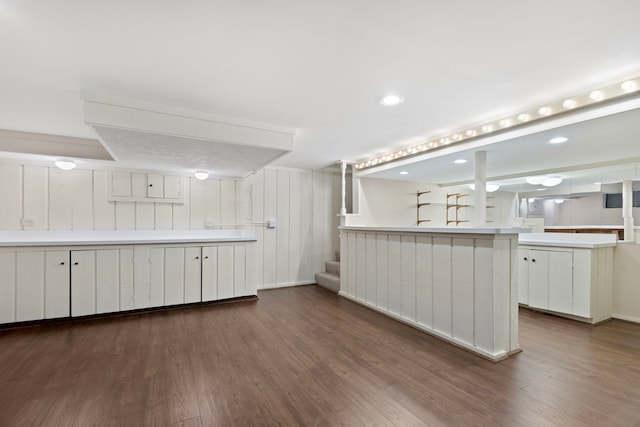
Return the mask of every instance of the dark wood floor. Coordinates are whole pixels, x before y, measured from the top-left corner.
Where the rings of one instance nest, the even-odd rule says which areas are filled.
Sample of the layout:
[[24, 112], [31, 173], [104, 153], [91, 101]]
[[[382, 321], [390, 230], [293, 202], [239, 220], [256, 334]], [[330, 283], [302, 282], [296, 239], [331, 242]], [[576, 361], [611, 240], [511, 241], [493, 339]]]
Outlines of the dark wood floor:
[[0, 332], [0, 426], [132, 426], [155, 425], [185, 426], [234, 425], [390, 425], [401, 426], [448, 425], [591, 426], [640, 426], [640, 325], [615, 321], [596, 327], [525, 310], [521, 312], [520, 342], [524, 352], [497, 365], [352, 303], [315, 286], [261, 291], [259, 301], [202, 307]]

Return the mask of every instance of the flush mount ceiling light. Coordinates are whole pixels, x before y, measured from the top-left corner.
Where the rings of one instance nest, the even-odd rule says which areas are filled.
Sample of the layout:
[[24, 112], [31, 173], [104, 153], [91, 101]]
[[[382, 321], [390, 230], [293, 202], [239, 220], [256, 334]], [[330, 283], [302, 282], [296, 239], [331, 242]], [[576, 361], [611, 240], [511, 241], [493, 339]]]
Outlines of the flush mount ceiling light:
[[76, 166], [75, 162], [71, 160], [66, 159], [62, 159], [60, 160], [59, 160], [54, 163], [57, 168], [67, 171], [74, 169]]
[[209, 173], [207, 171], [203, 171], [199, 170], [201, 171], [196, 171], [194, 175], [196, 179], [201, 180], [205, 180], [209, 177]]
[[[485, 188], [486, 190], [486, 192], [492, 193], [498, 190], [501, 187], [497, 184], [495, 184], [487, 183]], [[469, 185], [469, 187], [471, 190], [475, 190], [475, 183], [474, 185], [473, 183]]]
[[401, 175], [407, 175], [410, 173], [407, 171], [402, 171], [398, 173]]
[[548, 176], [546, 180], [541, 183], [543, 186], [547, 187], [551, 187], [559, 185], [562, 181], [562, 178], [558, 176]]
[[546, 176], [531, 176], [533, 177], [528, 177], [526, 178], [526, 182], [532, 185], [539, 185], [543, 183], [547, 178]]
[[403, 96], [395, 94], [390, 94], [384, 96], [380, 98], [379, 103], [384, 106], [395, 106], [401, 104], [406, 99]]
[[457, 164], [462, 164], [467, 163], [467, 160], [463, 159], [458, 159], [454, 160], [454, 163]]
[[558, 136], [560, 137], [555, 137], [549, 140], [549, 143], [554, 144], [560, 144], [568, 141], [568, 138], [566, 137]]
[[564, 199], [556, 199], [553, 201], [557, 204], [561, 204], [564, 203]]
[[[584, 91], [573, 96], [560, 98], [523, 111], [516, 111], [512, 114], [490, 120], [486, 122], [456, 130], [446, 135], [440, 135], [429, 141], [423, 141], [417, 146], [404, 148], [401, 154], [389, 154], [355, 163], [356, 170], [360, 170], [399, 160], [404, 157], [437, 149], [450, 145], [458, 145], [480, 137], [490, 136], [494, 133], [529, 125], [542, 120], [548, 120], [569, 111], [585, 109], [599, 104], [603, 101], [608, 102], [640, 95], [640, 76], [627, 80], [605, 85], [596, 90]], [[403, 101], [404, 97], [394, 94], [380, 98], [380, 104], [387, 106], [397, 105]], [[410, 148], [416, 149], [412, 152]]]

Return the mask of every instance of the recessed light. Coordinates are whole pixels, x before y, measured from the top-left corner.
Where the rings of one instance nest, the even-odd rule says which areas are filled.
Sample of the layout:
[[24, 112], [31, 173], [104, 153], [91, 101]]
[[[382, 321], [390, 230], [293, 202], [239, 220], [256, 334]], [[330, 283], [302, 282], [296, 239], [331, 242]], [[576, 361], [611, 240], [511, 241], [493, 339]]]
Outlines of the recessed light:
[[493, 129], [494, 128], [490, 125], [486, 125], [482, 126], [482, 131], [485, 132], [491, 132]]
[[67, 171], [74, 169], [76, 165], [74, 161], [65, 159], [60, 159], [62, 160], [59, 160], [54, 163], [57, 168]]
[[401, 104], [405, 99], [405, 97], [398, 95], [394, 94], [390, 94], [380, 98], [379, 103], [384, 106], [393, 106]]
[[400, 171], [399, 174], [402, 175], [407, 175], [410, 173], [407, 171]]
[[543, 116], [547, 116], [547, 115], [551, 114], [551, 108], [546, 106], [544, 107], [539, 108], [538, 113]]
[[557, 204], [561, 204], [564, 203], [564, 199], [556, 199], [553, 201]]
[[573, 99], [566, 99], [562, 104], [562, 106], [566, 109], [572, 109], [576, 107], [577, 106], [577, 102]]
[[465, 159], [458, 159], [454, 160], [454, 163], [457, 164], [462, 164], [467, 163], [467, 160]]
[[522, 113], [517, 116], [518, 121], [519, 121], [523, 122], [528, 120], [529, 119], [529, 115], [524, 113]]
[[558, 136], [560, 137], [555, 137], [549, 140], [549, 143], [554, 144], [558, 144], [563, 143], [568, 141], [568, 138], [566, 137]]
[[510, 120], [506, 119], [502, 119], [504, 120], [500, 120], [499, 123], [500, 127], [508, 127], [510, 124]]

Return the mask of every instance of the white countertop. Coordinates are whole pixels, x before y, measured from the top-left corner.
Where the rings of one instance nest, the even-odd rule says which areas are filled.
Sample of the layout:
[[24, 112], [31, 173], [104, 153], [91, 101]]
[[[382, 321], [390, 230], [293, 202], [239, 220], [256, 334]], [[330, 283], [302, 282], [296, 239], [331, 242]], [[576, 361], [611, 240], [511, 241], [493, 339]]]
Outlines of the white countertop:
[[244, 235], [242, 230], [88, 230], [84, 231], [0, 231], [0, 246], [6, 247], [11, 246], [54, 246], [87, 245], [141, 244], [178, 243], [204, 243], [227, 242], [249, 242], [256, 241], [256, 237]]
[[617, 236], [613, 234], [561, 233], [531, 233], [519, 235], [519, 245], [525, 245], [563, 247], [586, 248], [593, 248], [617, 246]]
[[356, 226], [340, 226], [340, 230], [359, 231], [372, 231], [391, 232], [414, 233], [430, 233], [453, 234], [475, 234], [498, 235], [529, 233], [531, 229], [525, 228], [473, 228], [469, 227], [447, 228], [395, 227], [378, 227]]
[[621, 230], [625, 227], [621, 225], [572, 225], [570, 226], [545, 226], [545, 229], [574, 229], [578, 230], [583, 229], [610, 229]]

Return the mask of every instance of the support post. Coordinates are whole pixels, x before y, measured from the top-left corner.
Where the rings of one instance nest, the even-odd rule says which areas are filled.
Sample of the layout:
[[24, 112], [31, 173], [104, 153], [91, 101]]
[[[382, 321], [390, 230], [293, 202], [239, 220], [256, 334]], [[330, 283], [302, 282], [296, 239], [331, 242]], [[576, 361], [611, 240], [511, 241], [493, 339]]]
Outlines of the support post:
[[635, 240], [635, 233], [633, 213], [633, 201], [632, 180], [624, 180], [622, 184], [622, 197], [623, 205], [622, 210], [624, 229], [624, 240]]
[[343, 160], [341, 163], [341, 201], [340, 216], [346, 216], [346, 174], [347, 162]]
[[475, 153], [474, 161], [475, 171], [475, 178], [474, 182], [475, 188], [473, 195], [473, 220], [472, 225], [476, 227], [486, 227], [486, 220], [487, 216], [486, 211], [486, 184], [487, 180], [486, 161], [486, 151], [479, 151]]

